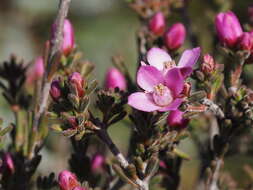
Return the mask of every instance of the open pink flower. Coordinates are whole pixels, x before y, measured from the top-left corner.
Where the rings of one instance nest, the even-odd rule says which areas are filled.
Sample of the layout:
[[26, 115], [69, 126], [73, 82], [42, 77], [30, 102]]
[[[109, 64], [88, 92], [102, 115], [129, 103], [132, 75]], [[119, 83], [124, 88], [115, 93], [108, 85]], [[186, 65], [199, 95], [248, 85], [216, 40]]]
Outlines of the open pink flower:
[[147, 66], [141, 66], [138, 71], [137, 76], [137, 84], [146, 92], [138, 92], [131, 94], [128, 98], [128, 104], [136, 109], [147, 112], [158, 111], [165, 112], [163, 111], [175, 110], [179, 107], [183, 100], [180, 98], [178, 98], [179, 94], [183, 91], [184, 79], [179, 69], [177, 68], [170, 69], [165, 75], [155, 67], [146, 65]]
[[183, 77], [185, 78], [187, 77], [192, 73], [194, 64], [196, 63], [200, 55], [200, 49], [199, 47], [189, 50], [184, 51], [177, 65], [175, 63], [170, 56], [165, 50], [158, 48], [154, 47], [149, 50], [147, 54], [147, 60], [150, 65], [155, 67], [159, 70], [166, 74], [170, 69], [175, 68], [179, 68], [181, 72]]

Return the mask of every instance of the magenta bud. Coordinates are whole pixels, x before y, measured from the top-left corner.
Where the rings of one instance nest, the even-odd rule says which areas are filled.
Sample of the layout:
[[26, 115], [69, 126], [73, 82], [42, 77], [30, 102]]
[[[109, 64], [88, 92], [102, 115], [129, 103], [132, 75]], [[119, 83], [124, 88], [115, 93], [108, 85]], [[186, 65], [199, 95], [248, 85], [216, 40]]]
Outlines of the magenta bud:
[[37, 80], [41, 78], [43, 76], [45, 68], [44, 70], [44, 62], [42, 57], [41, 56], [37, 58], [36, 59], [34, 63], [28, 71], [27, 76], [27, 82], [31, 84], [32, 82]]
[[76, 89], [78, 93], [79, 98], [80, 97], [83, 97], [84, 93], [84, 82], [85, 82], [83, 77], [82, 77], [80, 73], [76, 72], [74, 72], [70, 75], [69, 80], [70, 84], [74, 86]]
[[164, 32], [166, 24], [165, 18], [162, 12], [158, 12], [150, 19], [149, 24], [149, 29], [153, 34], [158, 35], [162, 35]]
[[240, 38], [239, 41], [239, 48], [242, 50], [252, 50], [253, 46], [253, 34], [252, 34], [248, 32], [244, 32]]
[[92, 171], [95, 172], [103, 167], [105, 160], [105, 159], [102, 155], [98, 154], [96, 155], [92, 158], [91, 167]]
[[234, 13], [230, 11], [226, 12], [220, 13], [216, 16], [215, 21], [215, 25], [216, 29], [219, 39], [222, 44], [222, 45], [232, 48], [230, 47], [234, 47], [236, 45], [239, 38], [242, 34], [243, 32], [240, 23], [238, 19]]
[[78, 182], [76, 177], [75, 174], [72, 173], [66, 170], [65, 170], [61, 172], [60, 173], [58, 177], [58, 183], [61, 190], [72, 190], [76, 187], [79, 187], [79, 182]]
[[60, 85], [58, 80], [54, 80], [51, 84], [50, 93], [51, 97], [55, 100], [58, 100], [60, 98], [61, 94], [61, 90]]
[[15, 172], [15, 168], [14, 163], [12, 157], [10, 153], [5, 153], [3, 159], [3, 165], [5, 169], [8, 169], [6, 170], [12, 174]]
[[126, 90], [127, 86], [125, 77], [124, 76], [120, 71], [115, 68], [111, 68], [107, 71], [105, 81], [105, 88], [108, 89], [113, 89], [117, 87], [121, 90]]
[[[67, 56], [68, 55], [69, 55], [74, 48], [75, 43], [74, 36], [74, 31], [73, 27], [71, 23], [68, 19], [66, 19], [64, 20], [63, 33], [62, 50], [63, 54]], [[53, 41], [55, 37], [56, 30], [56, 26], [54, 23], [52, 26], [51, 41]]]
[[168, 49], [171, 50], [176, 50], [181, 47], [185, 40], [186, 32], [186, 30], [183, 24], [181, 23], [177, 23], [173, 25], [167, 30], [167, 31], [164, 36], [164, 42]]
[[183, 119], [184, 112], [183, 112], [179, 110], [174, 110], [176, 111], [171, 111], [168, 116], [167, 118], [167, 122], [169, 126], [169, 127], [177, 129], [182, 129], [186, 127], [187, 127], [187, 126], [189, 122], [189, 120], [184, 118]]
[[209, 74], [215, 70], [215, 62], [213, 57], [209, 54], [205, 54], [203, 58], [203, 63], [201, 64], [201, 68], [200, 68], [203, 73], [208, 74]]

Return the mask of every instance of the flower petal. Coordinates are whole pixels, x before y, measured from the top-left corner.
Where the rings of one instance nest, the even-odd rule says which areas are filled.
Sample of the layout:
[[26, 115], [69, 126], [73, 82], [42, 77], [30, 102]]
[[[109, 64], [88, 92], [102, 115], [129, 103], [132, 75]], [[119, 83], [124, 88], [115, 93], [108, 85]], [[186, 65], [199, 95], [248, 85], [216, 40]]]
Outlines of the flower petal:
[[165, 107], [159, 109], [158, 111], [162, 112], [169, 111], [173, 111], [178, 109], [178, 107], [182, 104], [183, 100], [182, 98], [176, 98], [172, 103]]
[[128, 98], [128, 104], [134, 108], [142, 111], [149, 112], [155, 111], [161, 108], [162, 107], [157, 106], [153, 101], [152, 95], [147, 93], [139, 92], [138, 92], [131, 94]]
[[172, 93], [174, 96], [175, 97], [177, 96], [182, 92], [184, 84], [184, 79], [181, 73], [180, 69], [176, 68], [172, 68], [174, 69], [170, 69], [166, 74], [165, 79], [165, 83], [168, 88], [172, 91]]
[[137, 82], [140, 87], [145, 90], [149, 92], [153, 91], [154, 87], [159, 84], [162, 83], [164, 83], [164, 78], [161, 72], [154, 67], [152, 66], [141, 66], [138, 71], [137, 76]]
[[165, 50], [159, 48], [153, 47], [155, 48], [152, 48], [148, 51], [147, 56], [148, 63], [153, 66], [157, 68], [157, 69], [162, 71], [164, 68], [164, 63], [167, 62], [171, 61], [172, 60], [170, 56]]
[[197, 61], [200, 55], [200, 48], [198, 48], [200, 47], [189, 50], [184, 51], [179, 61], [178, 66], [180, 68], [185, 68], [187, 69], [182, 69], [182, 73], [184, 77], [186, 77], [190, 75], [193, 70], [193, 67], [194, 65]]

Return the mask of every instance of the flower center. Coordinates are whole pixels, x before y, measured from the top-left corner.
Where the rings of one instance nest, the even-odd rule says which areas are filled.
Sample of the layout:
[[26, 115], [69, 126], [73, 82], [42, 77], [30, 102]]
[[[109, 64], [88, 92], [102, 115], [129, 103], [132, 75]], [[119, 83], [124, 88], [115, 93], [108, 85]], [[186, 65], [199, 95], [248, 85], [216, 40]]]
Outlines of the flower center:
[[159, 85], [155, 86], [153, 94], [153, 99], [156, 104], [160, 106], [166, 106], [170, 104], [173, 100], [173, 97], [171, 92], [170, 89], [162, 84], [157, 84]]

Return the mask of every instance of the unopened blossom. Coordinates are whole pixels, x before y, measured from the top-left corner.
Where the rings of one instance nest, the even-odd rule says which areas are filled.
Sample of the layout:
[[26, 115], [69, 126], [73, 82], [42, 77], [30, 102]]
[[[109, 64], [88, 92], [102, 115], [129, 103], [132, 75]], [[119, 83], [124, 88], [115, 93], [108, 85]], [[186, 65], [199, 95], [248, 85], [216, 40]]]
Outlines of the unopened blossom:
[[244, 32], [240, 38], [239, 41], [239, 48], [242, 50], [248, 50], [248, 51], [253, 49], [253, 34], [249, 32]]
[[200, 55], [200, 49], [199, 47], [192, 49], [184, 51], [177, 65], [170, 56], [165, 50], [158, 48], [154, 47], [149, 50], [147, 54], [147, 58], [148, 64], [155, 67], [160, 71], [162, 71], [165, 75], [166, 73], [166, 72], [173, 68], [177, 68], [180, 69], [181, 72], [183, 77], [185, 78], [189, 76], [192, 73], [193, 69], [194, 66], [198, 59]]
[[78, 96], [81, 97], [84, 95], [84, 83], [85, 83], [84, 79], [81, 74], [77, 72], [73, 72], [70, 76], [69, 79], [69, 83], [76, 88], [77, 92], [78, 92]]
[[176, 23], [170, 27], [167, 31], [164, 36], [164, 42], [168, 49], [171, 50], [176, 50], [182, 46], [185, 40], [186, 32], [186, 30], [183, 24], [181, 23]]
[[[67, 56], [68, 55], [69, 55], [74, 48], [75, 44], [74, 30], [72, 25], [70, 21], [67, 19], [64, 20], [63, 33], [62, 50], [63, 54]], [[56, 26], [54, 23], [52, 27], [51, 41], [53, 41], [55, 39], [56, 35]]]
[[149, 24], [149, 29], [153, 34], [158, 35], [162, 35], [164, 32], [166, 24], [165, 18], [162, 12], [158, 12], [150, 19]]
[[75, 174], [72, 173], [66, 170], [65, 170], [61, 172], [60, 173], [58, 177], [58, 183], [61, 190], [72, 190], [76, 187], [79, 187], [79, 182], [78, 182], [76, 177]]
[[203, 61], [200, 68], [201, 70], [204, 74], [208, 74], [212, 73], [215, 69], [215, 62], [213, 57], [209, 54], [205, 54], [203, 57]]
[[167, 122], [169, 126], [169, 127], [177, 129], [182, 129], [186, 127], [187, 127], [187, 126], [189, 122], [189, 120], [184, 118], [183, 116], [184, 114], [185, 113], [179, 110], [173, 110], [175, 111], [171, 111], [167, 118]]
[[32, 82], [37, 80], [41, 78], [43, 76], [45, 68], [44, 67], [44, 62], [42, 57], [40, 56], [41, 57], [37, 57], [34, 63], [28, 71], [27, 74], [27, 82], [31, 84]]
[[104, 156], [100, 155], [101, 154], [97, 154], [92, 158], [91, 167], [92, 171], [94, 172], [102, 168], [104, 164], [105, 160]]
[[3, 155], [2, 164], [2, 165], [0, 169], [1, 172], [7, 172], [11, 174], [13, 174], [15, 171], [15, 167], [12, 157], [10, 153], [6, 153]]
[[50, 93], [51, 96], [54, 100], [58, 100], [61, 96], [61, 90], [60, 85], [58, 80], [54, 80], [51, 84]]
[[117, 87], [121, 90], [126, 90], [127, 86], [126, 80], [124, 76], [118, 69], [114, 68], [110, 68], [107, 72], [106, 74], [105, 83], [105, 88], [109, 90], [109, 89], [113, 89]]
[[224, 46], [233, 47], [236, 45], [237, 45], [238, 40], [243, 33], [241, 25], [238, 19], [235, 14], [231, 11], [227, 11], [229, 12], [223, 12], [218, 14], [215, 19], [215, 25], [218, 36], [220, 41]]

